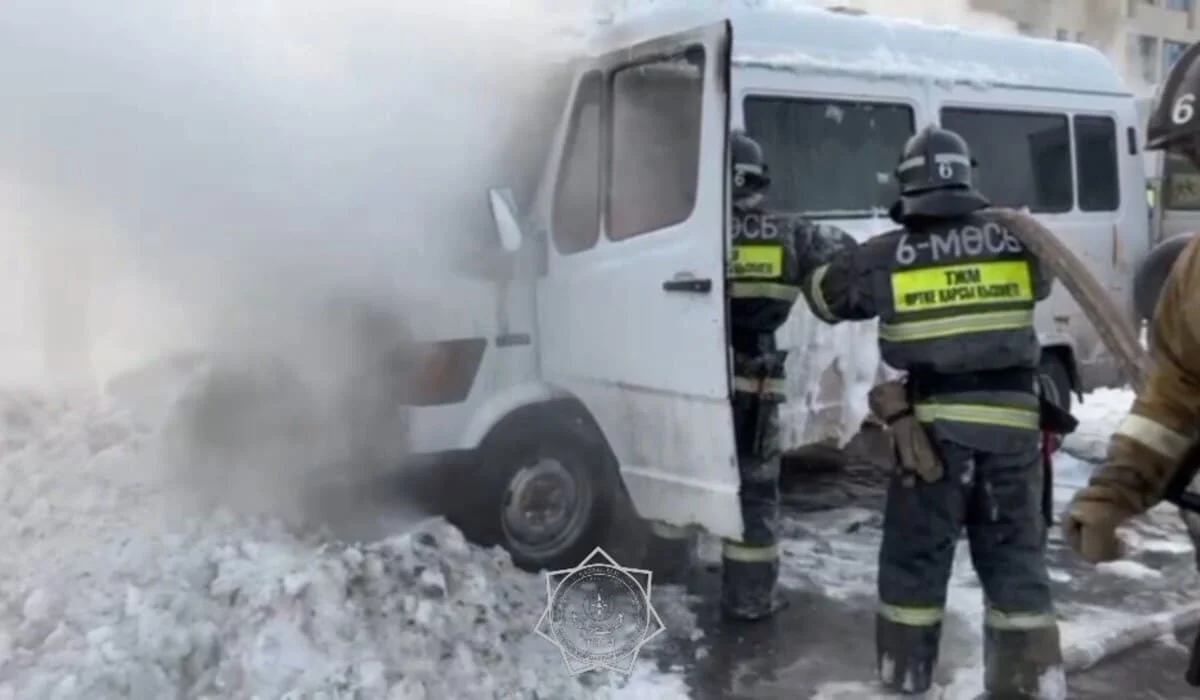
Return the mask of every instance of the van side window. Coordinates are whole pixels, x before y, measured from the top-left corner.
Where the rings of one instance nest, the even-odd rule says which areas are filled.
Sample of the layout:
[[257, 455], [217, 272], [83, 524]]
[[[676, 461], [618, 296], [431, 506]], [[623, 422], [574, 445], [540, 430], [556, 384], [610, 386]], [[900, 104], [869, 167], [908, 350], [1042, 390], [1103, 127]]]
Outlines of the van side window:
[[599, 237], [600, 211], [602, 112], [603, 81], [600, 72], [592, 72], [582, 78], [577, 91], [564, 148], [552, 209], [552, 235], [556, 251], [565, 255], [584, 251], [595, 246]]
[[1066, 115], [962, 108], [946, 108], [941, 111], [941, 125], [960, 134], [967, 141], [978, 164], [976, 175], [978, 189], [996, 206], [1020, 208], [1025, 207], [1036, 213], [1060, 213], [1070, 211], [1074, 202], [1069, 123]]
[[893, 174], [906, 141], [914, 132], [914, 113], [909, 106], [903, 104], [764, 96], [746, 97], [743, 108], [747, 133], [762, 145], [772, 181], [765, 204], [772, 210], [815, 217], [867, 217], [886, 210], [896, 199], [898, 191]]
[[1187, 157], [1167, 152], [1164, 156], [1164, 168], [1162, 192], [1162, 208], [1179, 211], [1200, 211], [1200, 174]]
[[1074, 130], [1079, 209], [1085, 212], [1116, 211], [1120, 203], [1119, 169], [1117, 151], [1117, 131], [1115, 122], [1111, 117], [1078, 115], [1074, 119]]
[[684, 56], [657, 59], [618, 69], [612, 76], [611, 165], [609, 177], [609, 195], [606, 212], [608, 237], [617, 241], [659, 230], [688, 220], [696, 204], [699, 167], [705, 56], [694, 48]]

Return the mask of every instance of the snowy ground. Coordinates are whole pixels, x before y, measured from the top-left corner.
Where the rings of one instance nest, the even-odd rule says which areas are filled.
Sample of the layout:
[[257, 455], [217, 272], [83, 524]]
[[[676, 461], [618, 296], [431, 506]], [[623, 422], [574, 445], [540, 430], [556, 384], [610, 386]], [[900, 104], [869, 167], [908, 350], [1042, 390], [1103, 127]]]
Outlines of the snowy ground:
[[[141, 395], [126, 387], [119, 396], [66, 398], [9, 391], [1, 395], [0, 540], [9, 547], [0, 561], [0, 700], [7, 698], [443, 698], [643, 698], [792, 697], [803, 688], [814, 698], [871, 698], [870, 665], [859, 657], [867, 653], [880, 515], [861, 506], [788, 517], [783, 576], [799, 618], [766, 633], [771, 652], [746, 655], [755, 632], [723, 632], [710, 619], [711, 595], [678, 587], [657, 587], [654, 601], [668, 632], [649, 647], [632, 677], [588, 675], [578, 680], [567, 675], [556, 648], [532, 632], [546, 604], [544, 579], [515, 570], [505, 554], [473, 547], [440, 519], [408, 523], [411, 533], [354, 545], [266, 518], [201, 513], [176, 494], [157, 463], [155, 420], [170, 397]], [[1054, 533], [1051, 555], [1067, 646], [1086, 657], [1090, 642], [1188, 599], [1197, 584], [1191, 549], [1173, 513], [1163, 508], [1130, 531], [1131, 557], [1093, 570], [1069, 556]], [[978, 690], [980, 591], [962, 551], [951, 591], [942, 697], [969, 698]], [[1086, 427], [1072, 450], [1087, 457], [1129, 403], [1127, 392], [1098, 392], [1079, 410]], [[1060, 507], [1086, 478], [1090, 465], [1066, 454], [1059, 459], [1057, 497]]]
[[1063, 450], [1070, 455], [1087, 462], [1100, 462], [1107, 450], [1109, 439], [1115, 427], [1128, 411], [1133, 399], [1133, 394], [1129, 390], [1104, 388], [1085, 395], [1083, 403], [1078, 403], [1072, 408], [1072, 412], [1080, 421], [1079, 429], [1064, 440]]
[[[505, 554], [469, 546], [455, 529], [440, 521], [425, 522], [418, 532], [357, 546], [294, 530], [277, 521], [224, 514], [199, 518], [173, 493], [154, 461], [152, 411], [132, 411], [128, 401], [56, 398], [12, 392], [0, 394], [3, 452], [0, 458], [0, 540], [7, 548], [0, 562], [0, 698], [331, 698], [468, 698], [683, 697], [681, 680], [641, 666], [631, 678], [569, 678], [556, 648], [532, 633], [545, 606], [545, 580], [515, 570]], [[676, 628], [688, 621], [669, 619]]]
[[[871, 636], [875, 606], [875, 564], [882, 518], [876, 508], [844, 507], [824, 512], [792, 514], [785, 519], [783, 579], [793, 603], [776, 630], [731, 634], [712, 623], [697, 643], [677, 649], [671, 660], [697, 659], [690, 672], [694, 697], [701, 699], [724, 697], [862, 700], [885, 697], [874, 688]], [[1196, 584], [1200, 583], [1190, 542], [1174, 508], [1162, 506], [1134, 522], [1124, 533], [1129, 553], [1125, 560], [1093, 567], [1082, 562], [1065, 548], [1057, 526], [1051, 531], [1049, 559], [1068, 663], [1075, 669], [1089, 666], [1117, 646], [1160, 636], [1163, 612], [1194, 608]], [[981, 647], [982, 593], [971, 567], [965, 542], [959, 548], [949, 597], [937, 698], [971, 700], [981, 692]], [[1085, 425], [1071, 443], [1077, 455], [1101, 457], [1109, 435], [1132, 401], [1129, 392], [1103, 390], [1088, 396], [1079, 413]], [[1076, 490], [1085, 484], [1094, 464], [1066, 453], [1056, 459], [1055, 511], [1061, 513]]]

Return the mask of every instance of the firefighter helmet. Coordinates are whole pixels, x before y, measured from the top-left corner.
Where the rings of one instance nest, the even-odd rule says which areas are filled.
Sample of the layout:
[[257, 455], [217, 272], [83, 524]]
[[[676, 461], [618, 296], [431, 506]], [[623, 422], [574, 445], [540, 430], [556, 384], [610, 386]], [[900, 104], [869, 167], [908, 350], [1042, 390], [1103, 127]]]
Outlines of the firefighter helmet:
[[735, 131], [730, 137], [730, 149], [733, 180], [732, 193], [734, 202], [742, 202], [755, 199], [768, 187], [770, 180], [761, 145], [741, 131]]
[[1200, 42], [1191, 45], [1175, 63], [1156, 94], [1147, 126], [1146, 148], [1150, 150], [1179, 150], [1187, 154], [1195, 150], [1192, 145], [1200, 134], [1200, 115], [1196, 114], [1200, 106], [1195, 103], [1200, 92]]
[[906, 224], [916, 218], [953, 218], [988, 206], [988, 201], [973, 186], [972, 171], [975, 164], [965, 140], [955, 132], [931, 124], [907, 141], [896, 170], [896, 176], [900, 189], [900, 198], [889, 211], [889, 215], [899, 223]]
[[909, 139], [905, 145], [895, 173], [902, 196], [910, 196], [943, 189], [968, 189], [972, 187], [972, 168], [974, 164], [966, 141], [957, 133], [934, 125], [930, 125]]

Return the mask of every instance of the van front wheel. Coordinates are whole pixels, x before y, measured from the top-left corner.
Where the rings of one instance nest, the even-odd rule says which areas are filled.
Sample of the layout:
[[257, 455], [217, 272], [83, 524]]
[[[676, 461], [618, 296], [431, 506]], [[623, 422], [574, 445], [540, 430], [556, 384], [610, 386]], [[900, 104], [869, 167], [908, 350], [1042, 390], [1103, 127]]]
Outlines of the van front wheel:
[[1038, 371], [1037, 378], [1040, 391], [1045, 398], [1069, 413], [1072, 406], [1072, 387], [1069, 371], [1062, 359], [1053, 353], [1044, 353]]
[[[1058, 406], [1069, 413], [1072, 407], [1072, 386], [1069, 371], [1062, 358], [1051, 351], [1043, 354], [1041, 363], [1038, 370], [1037, 377], [1039, 393], [1050, 402]], [[1056, 452], [1062, 444], [1062, 436], [1055, 436], [1051, 452]]]
[[510, 553], [515, 564], [529, 571], [575, 567], [603, 541], [609, 530], [620, 489], [618, 476], [603, 444], [581, 420], [542, 416], [537, 425], [524, 425], [521, 429], [505, 430], [487, 439], [480, 451], [476, 483], [469, 487], [474, 494], [466, 500], [472, 505], [455, 518], [468, 537], [483, 545], [500, 545]]

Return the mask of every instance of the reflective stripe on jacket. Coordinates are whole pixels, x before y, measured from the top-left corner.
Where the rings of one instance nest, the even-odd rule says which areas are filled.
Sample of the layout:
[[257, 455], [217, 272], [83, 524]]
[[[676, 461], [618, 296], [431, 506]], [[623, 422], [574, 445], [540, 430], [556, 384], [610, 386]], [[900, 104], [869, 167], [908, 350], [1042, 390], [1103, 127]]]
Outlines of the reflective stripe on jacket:
[[[877, 236], [856, 247], [842, 251], [811, 274], [802, 289], [814, 315], [828, 323], [878, 318], [881, 357], [891, 367], [917, 374], [964, 375], [990, 371], [1037, 368], [1042, 350], [1034, 326], [1034, 305], [1050, 295], [1053, 278], [1007, 229], [991, 219], [974, 214], [935, 223], [921, 231], [897, 230]], [[914, 411], [921, 422], [998, 426], [1023, 431], [1038, 430], [1037, 402], [1032, 384], [1027, 391], [973, 392], [916, 402]]]

